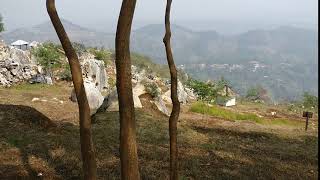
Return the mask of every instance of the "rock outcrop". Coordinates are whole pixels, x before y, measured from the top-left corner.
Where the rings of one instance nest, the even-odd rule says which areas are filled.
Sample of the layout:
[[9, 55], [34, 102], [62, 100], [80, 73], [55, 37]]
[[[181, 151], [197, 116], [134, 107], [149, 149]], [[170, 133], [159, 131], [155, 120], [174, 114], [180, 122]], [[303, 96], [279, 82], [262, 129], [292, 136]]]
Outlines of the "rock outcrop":
[[[95, 114], [100, 107], [103, 103], [104, 102], [104, 98], [101, 93], [97, 88], [94, 83], [93, 83], [89, 81], [84, 81], [84, 85], [88, 101], [90, 109], [90, 113], [91, 115]], [[77, 102], [77, 100], [76, 95], [74, 89], [71, 94], [71, 101], [76, 102]]]
[[[184, 87], [180, 81], [178, 81], [178, 87], [177, 85], [178, 92], [178, 96], [179, 102], [185, 104], [190, 100], [194, 98], [195, 97], [190, 97], [186, 91]], [[171, 90], [169, 90], [166, 92], [161, 96], [163, 100], [167, 103], [172, 103], [171, 98]]]
[[12, 84], [17, 83], [23, 81], [29, 80], [38, 73], [38, 72], [33, 69], [36, 69], [36, 65], [32, 63], [31, 62], [29, 53], [16, 48], [9, 47], [4, 44], [1, 44], [0, 49], [0, 86], [10, 87]]
[[[107, 111], [119, 111], [118, 96], [116, 89], [114, 89], [105, 99], [104, 103], [103, 108], [107, 109]], [[139, 98], [139, 96], [146, 93], [144, 85], [143, 85], [139, 83], [132, 89], [133, 93], [134, 107], [137, 108], [141, 108], [143, 107], [141, 102]]]
[[94, 59], [83, 59], [81, 63], [81, 66], [84, 80], [86, 80], [92, 82], [100, 92], [107, 90], [109, 88], [108, 83], [108, 79], [107, 74], [105, 69], [105, 65], [103, 61]]

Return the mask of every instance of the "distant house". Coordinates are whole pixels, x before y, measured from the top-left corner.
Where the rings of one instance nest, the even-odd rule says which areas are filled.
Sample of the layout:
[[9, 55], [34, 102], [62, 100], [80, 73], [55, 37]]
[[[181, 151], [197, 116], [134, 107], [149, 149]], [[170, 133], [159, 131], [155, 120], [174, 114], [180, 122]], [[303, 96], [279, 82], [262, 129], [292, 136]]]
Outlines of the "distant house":
[[237, 105], [236, 104], [236, 94], [229, 86], [225, 85], [225, 86], [222, 90], [218, 92], [218, 97], [216, 99], [216, 103], [219, 105], [228, 107], [233, 106]]
[[25, 41], [21, 40], [18, 40], [16, 41], [12, 43], [11, 42], [11, 46], [16, 47], [22, 50], [25, 49], [25, 50], [28, 49], [28, 45], [29, 43]]

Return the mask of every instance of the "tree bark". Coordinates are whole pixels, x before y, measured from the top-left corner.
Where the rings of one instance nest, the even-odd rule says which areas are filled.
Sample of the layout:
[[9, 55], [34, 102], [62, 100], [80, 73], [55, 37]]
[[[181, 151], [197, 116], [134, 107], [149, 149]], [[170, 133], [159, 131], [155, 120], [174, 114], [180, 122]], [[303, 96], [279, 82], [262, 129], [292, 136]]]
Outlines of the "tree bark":
[[84, 179], [88, 180], [92, 180], [96, 179], [96, 168], [95, 153], [93, 144], [92, 140], [91, 123], [90, 114], [90, 110], [85, 90], [82, 77], [82, 73], [79, 60], [77, 54], [73, 48], [65, 30], [61, 22], [55, 7], [55, 0], [47, 0], [47, 11], [49, 15], [56, 32], [62, 45], [68, 60], [71, 70], [72, 78], [77, 99], [79, 109], [80, 125], [80, 136], [81, 150], [83, 165]]
[[180, 112], [180, 103], [178, 98], [177, 85], [178, 84], [177, 71], [174, 61], [171, 46], [171, 39], [170, 16], [172, 0], [167, 0], [166, 10], [165, 15], [165, 26], [166, 32], [163, 41], [165, 45], [167, 60], [170, 71], [171, 79], [171, 98], [173, 105], [171, 114], [169, 120], [169, 124], [170, 146], [170, 179], [173, 180], [177, 180], [178, 178], [178, 157], [177, 136], [177, 124]]
[[118, 97], [119, 106], [120, 122], [120, 148], [121, 170], [121, 178], [125, 180], [133, 180], [140, 179], [138, 163], [137, 147], [136, 138], [136, 125], [134, 107], [133, 97], [132, 93], [131, 72], [130, 45], [130, 37], [132, 22], [136, 4], [136, 0], [123, 0], [118, 21], [115, 43], [116, 45], [116, 76], [117, 80], [116, 82]]

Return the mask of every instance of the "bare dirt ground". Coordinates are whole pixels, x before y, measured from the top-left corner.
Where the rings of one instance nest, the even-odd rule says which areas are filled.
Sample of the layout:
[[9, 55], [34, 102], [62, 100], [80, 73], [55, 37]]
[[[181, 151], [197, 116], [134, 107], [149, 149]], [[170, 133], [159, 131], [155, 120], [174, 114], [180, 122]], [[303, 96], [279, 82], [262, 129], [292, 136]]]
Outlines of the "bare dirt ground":
[[[311, 120], [313, 124], [306, 133], [302, 121], [301, 126], [269, 125], [257, 124], [251, 121], [231, 121], [200, 114], [189, 112], [189, 106], [183, 106], [179, 122], [179, 173], [181, 179], [317, 179], [318, 173], [318, 124], [316, 119]], [[68, 99], [72, 88], [66, 82], [54, 86], [34, 85], [36, 86], [24, 85], [8, 89], [0, 88], [0, 179], [80, 179], [82, 175], [80, 153], [77, 105]], [[142, 102], [145, 108], [136, 112], [137, 125], [139, 162], [142, 179], [168, 179], [169, 146], [168, 123], [168, 118], [152, 109], [146, 96]], [[119, 125], [117, 112], [106, 112], [97, 114], [94, 119], [93, 130], [97, 159], [99, 179], [120, 179], [119, 146]], [[263, 115], [268, 115], [268, 108], [260, 108], [247, 106], [239, 106], [232, 109], [236, 111], [255, 111]], [[287, 117], [294, 117], [290, 115], [283, 114]], [[298, 116], [292, 118], [298, 120]]]

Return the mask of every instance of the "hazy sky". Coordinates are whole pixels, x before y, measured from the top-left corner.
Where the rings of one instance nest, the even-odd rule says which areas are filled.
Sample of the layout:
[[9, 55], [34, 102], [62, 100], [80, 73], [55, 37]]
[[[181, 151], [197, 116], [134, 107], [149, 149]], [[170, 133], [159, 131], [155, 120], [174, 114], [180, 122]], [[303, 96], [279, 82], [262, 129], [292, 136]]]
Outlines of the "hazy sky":
[[[174, 23], [180, 24], [195, 29], [217, 29], [223, 31], [223, 26], [225, 29], [248, 28], [253, 28], [266, 25], [277, 25], [281, 24], [285, 25], [292, 24], [308, 25], [317, 24], [318, 16], [318, 0], [173, 0], [172, 13], [172, 19]], [[114, 31], [121, 4], [121, 0], [56, 0], [57, 8], [60, 16], [75, 23], [83, 26], [111, 32]], [[45, 21], [49, 20], [45, 6], [45, 0], [0, 0], [0, 13], [2, 14], [7, 30], [12, 30], [17, 28], [35, 25]], [[164, 11], [166, 0], [137, 0], [137, 5], [134, 22], [134, 27], [139, 27], [151, 23], [162, 23], [164, 18]]]

